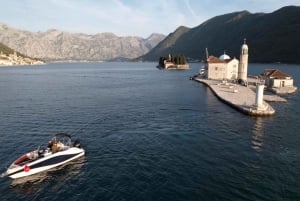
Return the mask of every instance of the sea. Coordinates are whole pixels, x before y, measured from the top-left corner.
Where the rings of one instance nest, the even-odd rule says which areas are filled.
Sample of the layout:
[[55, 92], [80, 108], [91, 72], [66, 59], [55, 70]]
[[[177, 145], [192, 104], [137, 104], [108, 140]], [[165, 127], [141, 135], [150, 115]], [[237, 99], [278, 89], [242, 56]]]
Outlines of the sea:
[[[79, 139], [86, 152], [84, 157], [62, 167], [27, 178], [14, 180], [7, 178], [0, 178], [0, 201], [78, 200], [129, 201], [278, 201], [300, 200], [300, 97], [298, 92], [285, 96], [287, 103], [269, 103], [277, 111], [273, 117], [256, 117], [248, 116], [221, 102], [207, 86], [188, 79], [199, 72], [202, 63], [190, 63], [191, 70], [158, 70], [155, 63], [111, 62], [82, 63], [53, 63], [37, 66], [0, 67], [0, 172], [4, 172], [9, 165], [19, 156], [47, 143], [55, 133], [63, 132], [71, 134], [73, 139]], [[248, 74], [257, 75], [267, 68], [279, 69], [293, 76], [295, 85], [300, 87], [300, 65], [275, 64], [249, 64]]]

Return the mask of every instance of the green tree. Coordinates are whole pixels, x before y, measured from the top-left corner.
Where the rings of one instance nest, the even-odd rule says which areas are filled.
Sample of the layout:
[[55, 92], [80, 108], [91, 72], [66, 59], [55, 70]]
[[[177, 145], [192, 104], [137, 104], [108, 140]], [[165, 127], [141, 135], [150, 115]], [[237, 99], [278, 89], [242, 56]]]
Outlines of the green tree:
[[175, 55], [174, 60], [175, 64], [178, 64], [178, 57], [176, 56]]

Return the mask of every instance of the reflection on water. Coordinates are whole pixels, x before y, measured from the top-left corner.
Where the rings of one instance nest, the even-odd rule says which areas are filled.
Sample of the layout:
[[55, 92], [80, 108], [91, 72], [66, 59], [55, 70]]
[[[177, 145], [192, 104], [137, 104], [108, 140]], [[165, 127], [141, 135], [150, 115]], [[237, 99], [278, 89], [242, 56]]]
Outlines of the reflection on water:
[[264, 124], [264, 118], [266, 117], [257, 117], [252, 131], [252, 142], [251, 140], [252, 148], [256, 151], [261, 151], [263, 144], [264, 127], [263, 122]]
[[21, 194], [24, 196], [33, 196], [37, 195], [42, 191], [48, 187], [50, 183], [56, 183], [56, 185], [52, 185], [52, 188], [58, 189], [64, 185], [70, 180], [74, 178], [79, 175], [81, 171], [80, 171], [85, 162], [85, 157], [81, 157], [81, 158], [75, 160], [61, 166], [51, 169], [47, 171], [36, 174], [26, 177], [13, 180], [10, 186], [12, 189], [16, 191], [16, 193]]

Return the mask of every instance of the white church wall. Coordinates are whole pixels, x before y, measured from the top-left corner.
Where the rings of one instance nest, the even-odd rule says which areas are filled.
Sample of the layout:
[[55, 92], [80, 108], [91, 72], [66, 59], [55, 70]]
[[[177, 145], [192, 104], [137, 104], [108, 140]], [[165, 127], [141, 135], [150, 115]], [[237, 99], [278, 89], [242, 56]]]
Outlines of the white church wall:
[[238, 67], [239, 61], [237, 59], [233, 59], [228, 63], [227, 64], [226, 75], [226, 79], [230, 80], [234, 80], [237, 79], [238, 73]]

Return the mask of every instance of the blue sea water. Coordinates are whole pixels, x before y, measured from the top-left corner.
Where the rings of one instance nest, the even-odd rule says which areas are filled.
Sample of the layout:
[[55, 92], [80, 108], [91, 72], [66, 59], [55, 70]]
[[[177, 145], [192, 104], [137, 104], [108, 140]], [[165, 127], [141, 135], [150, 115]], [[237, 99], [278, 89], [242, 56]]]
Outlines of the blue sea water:
[[[16, 157], [46, 142], [56, 132], [67, 132], [79, 139], [86, 152], [85, 157], [66, 166], [28, 179], [13, 181], [7, 178], [0, 179], [0, 200], [118, 200], [150, 200], [183, 200], [187, 201], [202, 200], [273, 200], [300, 200], [300, 173], [299, 93], [286, 96], [288, 103], [271, 103], [277, 114], [271, 117], [251, 117], [243, 114], [219, 101], [206, 86], [188, 79], [197, 72], [201, 66], [197, 63], [191, 64], [191, 70], [183, 71], [167, 71], [155, 69], [156, 63], [105, 63], [58, 63], [41, 66], [7, 67], [0, 68], [0, 131], [0, 172], [4, 171]], [[266, 68], [278, 68], [294, 77], [296, 86], [300, 86], [300, 65], [269, 64], [249, 64], [249, 74], [259, 74]]]

